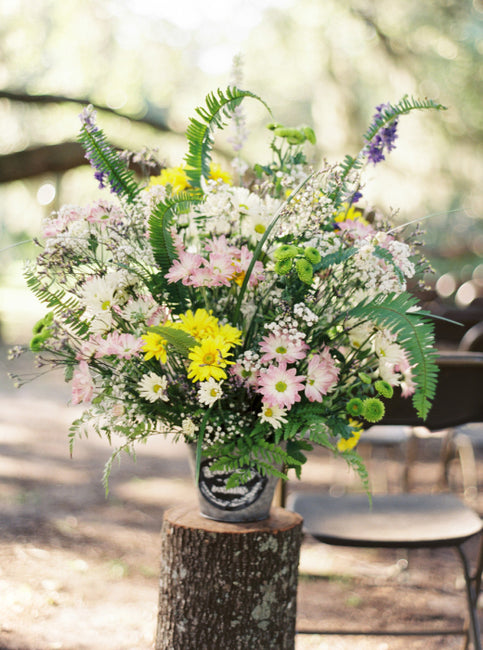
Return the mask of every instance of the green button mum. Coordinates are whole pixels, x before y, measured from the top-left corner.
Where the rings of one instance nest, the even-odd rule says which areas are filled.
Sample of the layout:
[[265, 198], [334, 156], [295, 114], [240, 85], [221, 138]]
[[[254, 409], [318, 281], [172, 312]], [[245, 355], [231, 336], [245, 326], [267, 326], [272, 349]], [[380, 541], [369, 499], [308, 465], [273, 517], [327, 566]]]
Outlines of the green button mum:
[[281, 275], [286, 275], [291, 269], [293, 264], [293, 260], [291, 258], [287, 258], [287, 259], [280, 260], [276, 262], [275, 267], [275, 272]]
[[318, 263], [322, 260], [321, 255], [318, 250], [313, 247], [308, 247], [304, 249], [304, 255], [307, 260], [313, 265], [319, 264]]
[[376, 398], [368, 398], [363, 401], [363, 417], [369, 422], [374, 423], [379, 421], [383, 418], [385, 411], [384, 405], [380, 399]]
[[377, 380], [374, 385], [378, 393], [383, 397], [390, 399], [394, 393], [393, 388], [388, 382], [381, 380]]
[[296, 263], [296, 268], [299, 279], [303, 282], [307, 284], [311, 284], [313, 279], [313, 268], [311, 263], [307, 259], [303, 258], [299, 258]]
[[275, 260], [282, 261], [288, 259], [292, 259], [297, 256], [299, 252], [297, 247], [293, 245], [283, 245], [279, 247], [279, 248], [275, 250], [274, 255]]
[[353, 398], [346, 404], [346, 410], [350, 415], [355, 416], [362, 416], [364, 409], [364, 405], [362, 399], [358, 398]]

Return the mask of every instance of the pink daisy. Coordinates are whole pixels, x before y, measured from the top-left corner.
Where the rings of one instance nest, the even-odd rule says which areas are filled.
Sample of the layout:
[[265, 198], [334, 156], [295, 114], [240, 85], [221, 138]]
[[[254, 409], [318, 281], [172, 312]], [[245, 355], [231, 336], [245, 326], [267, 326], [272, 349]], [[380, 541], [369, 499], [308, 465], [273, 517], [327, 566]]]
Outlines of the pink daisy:
[[87, 362], [82, 359], [73, 374], [72, 385], [72, 404], [78, 404], [82, 402], [90, 402], [92, 398], [94, 390], [94, 385]]
[[323, 395], [325, 395], [336, 385], [339, 374], [339, 370], [336, 366], [334, 361], [330, 354], [328, 348], [324, 348], [321, 354], [312, 356], [308, 362], [307, 379], [305, 389], [305, 394], [308, 400], [312, 402], [314, 401], [321, 402]]
[[222, 236], [212, 238], [211, 240], [207, 240], [204, 247], [206, 251], [217, 254], [233, 257], [239, 255], [239, 249], [233, 246], [229, 245], [225, 235], [220, 235]]
[[367, 236], [371, 236], [375, 234], [374, 228], [369, 224], [365, 224], [358, 220], [347, 219], [345, 221], [337, 223], [337, 225], [340, 231], [345, 232], [354, 240], [363, 238]]
[[92, 335], [86, 340], [82, 342], [80, 349], [77, 354], [76, 357], [77, 360], [87, 360], [91, 358], [97, 357], [98, 352], [104, 340], [100, 334]]
[[138, 354], [143, 346], [145, 345], [145, 341], [141, 338], [138, 338], [129, 333], [111, 332], [113, 333], [108, 334], [101, 347], [100, 354], [96, 354], [96, 356], [106, 356], [113, 355], [125, 359], [129, 359]]
[[181, 280], [184, 285], [187, 286], [191, 285], [190, 279], [192, 275], [199, 269], [204, 259], [199, 254], [192, 254], [185, 251], [179, 252], [179, 259], [175, 260], [167, 274], [165, 276], [171, 284], [172, 283], [177, 282]]
[[211, 253], [207, 262], [205, 260], [205, 266], [211, 277], [211, 286], [230, 286], [233, 273], [232, 256], [228, 253]]
[[302, 381], [306, 378], [303, 376], [296, 375], [296, 368], [287, 369], [285, 361], [278, 366], [272, 366], [268, 369], [260, 373], [257, 392], [262, 394], [266, 404], [290, 409], [293, 404], [301, 400], [300, 393], [303, 389]]
[[267, 336], [263, 337], [260, 347], [261, 351], [265, 353], [261, 358], [261, 362], [264, 363], [273, 359], [279, 362], [293, 363], [296, 361], [304, 358], [309, 347], [305, 342], [290, 335], [286, 332], [272, 333]]
[[402, 375], [402, 379], [400, 382], [401, 391], [401, 395], [406, 398], [414, 394], [416, 387], [413, 378], [412, 368], [406, 355], [404, 351], [401, 351], [401, 360], [397, 365], [395, 369], [399, 371]]
[[[235, 274], [244, 276], [253, 258], [253, 253], [249, 250], [247, 246], [243, 246], [240, 250], [237, 258], [233, 260], [233, 265], [235, 269]], [[265, 278], [263, 265], [260, 261], [256, 261], [250, 275], [249, 284], [250, 288], [255, 286]]]

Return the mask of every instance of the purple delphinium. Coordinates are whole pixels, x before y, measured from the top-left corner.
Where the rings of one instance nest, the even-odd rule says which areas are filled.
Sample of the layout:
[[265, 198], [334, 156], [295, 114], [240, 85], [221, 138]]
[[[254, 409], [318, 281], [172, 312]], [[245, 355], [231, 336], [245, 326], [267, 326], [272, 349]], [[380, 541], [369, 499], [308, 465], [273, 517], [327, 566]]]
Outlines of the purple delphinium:
[[[367, 149], [367, 158], [375, 165], [385, 159], [384, 152], [384, 148], [388, 153], [395, 148], [395, 141], [397, 138], [397, 132], [398, 118], [394, 118], [387, 126], [380, 128], [372, 139], [368, 144]], [[373, 123], [374, 127], [379, 119], [383, 118], [383, 112], [391, 109], [391, 104], [387, 103], [376, 106], [376, 112], [373, 117]]]
[[[85, 129], [87, 131], [92, 134], [98, 133], [100, 130], [96, 123], [96, 111], [92, 105], [87, 105], [79, 115], [82, 125]], [[93, 151], [86, 147], [85, 157], [89, 162], [95, 171], [94, 176], [99, 183], [99, 189], [106, 187], [108, 180], [108, 173], [102, 169], [99, 163], [97, 163], [93, 154]], [[115, 187], [111, 182], [111, 192], [119, 194], [122, 189]]]
[[350, 203], [353, 204], [357, 203], [362, 197], [363, 196], [362, 193], [358, 189], [352, 196], [350, 200]]
[[89, 106], [84, 107], [82, 111], [79, 115], [81, 122], [86, 128], [88, 130], [92, 132], [99, 130], [95, 122], [97, 113], [92, 105], [87, 105]]

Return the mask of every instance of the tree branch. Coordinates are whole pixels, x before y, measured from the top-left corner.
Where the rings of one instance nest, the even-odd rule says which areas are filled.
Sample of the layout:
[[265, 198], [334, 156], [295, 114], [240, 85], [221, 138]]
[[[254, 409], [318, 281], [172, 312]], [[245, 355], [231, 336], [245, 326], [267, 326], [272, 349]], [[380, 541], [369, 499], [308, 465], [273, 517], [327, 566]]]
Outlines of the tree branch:
[[89, 98], [79, 98], [60, 95], [43, 94], [35, 95], [29, 94], [23, 90], [0, 90], [0, 98], [6, 99], [15, 102], [38, 104], [47, 104], [72, 103], [84, 106], [91, 104], [97, 109], [106, 112], [114, 114], [118, 116], [127, 118], [131, 121], [148, 125], [165, 132], [170, 132], [171, 130], [166, 121], [166, 111], [148, 102], [147, 103], [146, 113], [141, 117], [132, 116], [106, 106], [92, 102]]
[[[23, 150], [0, 156], [0, 183], [11, 182], [50, 173], [63, 173], [71, 169], [82, 165], [89, 164], [85, 157], [85, 153], [80, 143], [73, 141], [69, 141], [52, 145], [44, 145], [28, 148]], [[141, 167], [135, 163], [130, 163], [129, 167], [138, 173], [143, 174]], [[155, 174], [160, 172], [158, 168], [154, 168], [151, 173]]]

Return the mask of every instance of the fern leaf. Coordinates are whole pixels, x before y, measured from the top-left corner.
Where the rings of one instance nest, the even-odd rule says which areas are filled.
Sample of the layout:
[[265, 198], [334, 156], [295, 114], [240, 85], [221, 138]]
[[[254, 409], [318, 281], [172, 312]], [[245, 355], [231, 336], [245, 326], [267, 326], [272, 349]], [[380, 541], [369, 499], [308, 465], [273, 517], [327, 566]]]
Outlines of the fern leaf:
[[364, 135], [364, 140], [370, 142], [379, 131], [399, 116], [407, 114], [412, 111], [417, 110], [446, 110], [446, 107], [431, 100], [427, 99], [421, 100], [404, 96], [399, 102], [394, 105], [389, 104], [381, 109], [380, 115], [370, 126]]
[[115, 150], [108, 142], [106, 137], [103, 131], [93, 124], [86, 123], [82, 125], [78, 138], [86, 153], [86, 157], [94, 168], [97, 170], [95, 176], [100, 182], [101, 187], [104, 186], [106, 179], [113, 193], [124, 196], [131, 203], [139, 192], [139, 188], [131, 171], [127, 168], [126, 164]]
[[83, 339], [88, 332], [88, 325], [82, 318], [84, 312], [84, 308], [80, 308], [76, 298], [67, 294], [62, 288], [56, 287], [53, 281], [47, 286], [44, 286], [38, 278], [32, 273], [26, 270], [25, 275], [27, 285], [34, 295], [58, 316], [62, 318], [65, 324], [70, 327], [71, 331]]
[[201, 188], [201, 178], [208, 178], [210, 155], [213, 144], [213, 131], [217, 128], [223, 128], [226, 123], [226, 118], [230, 117], [245, 97], [250, 97], [258, 100], [270, 111], [267, 105], [260, 97], [249, 91], [241, 90], [235, 87], [228, 87], [224, 92], [218, 88], [217, 94], [211, 92], [205, 99], [206, 107], [198, 107], [196, 111], [198, 119], [191, 117], [186, 133], [188, 141], [188, 152], [185, 158], [187, 166], [187, 174], [191, 185], [196, 188]]
[[419, 416], [424, 419], [428, 413], [435, 393], [438, 368], [436, 364], [437, 351], [434, 346], [434, 328], [429, 312], [419, 309], [417, 305], [417, 299], [409, 293], [403, 293], [397, 296], [392, 294], [382, 299], [378, 298], [372, 301], [361, 303], [350, 311], [349, 315], [358, 319], [368, 319], [374, 322], [379, 326], [386, 328], [396, 335], [399, 343], [406, 351], [413, 371], [413, 379], [416, 386], [416, 390], [413, 396], [413, 404]]
[[187, 300], [187, 290], [180, 282], [169, 284], [164, 278], [177, 256], [172, 237], [171, 230], [175, 218], [179, 213], [188, 211], [192, 204], [202, 202], [202, 193], [197, 191], [187, 193], [180, 193], [159, 203], [151, 214], [149, 221], [150, 239], [151, 246], [155, 260], [160, 268], [160, 273], [153, 278], [151, 289], [153, 295], [158, 296], [164, 291], [168, 293], [173, 303], [184, 310]]
[[415, 110], [446, 110], [446, 107], [433, 101], [428, 99], [420, 100], [405, 96], [399, 102], [394, 105], [388, 104], [381, 108], [379, 115], [373, 121], [367, 130], [363, 137], [366, 144], [356, 158], [347, 155], [344, 160], [339, 166], [339, 174], [338, 185], [332, 190], [327, 193], [333, 202], [336, 209], [353, 193], [348, 180], [352, 171], [359, 169], [363, 166], [364, 162], [367, 145], [371, 142], [382, 129], [386, 127], [400, 116], [407, 114]]
[[329, 267], [344, 263], [350, 258], [354, 256], [357, 250], [354, 246], [350, 248], [342, 249], [333, 253], [323, 256], [320, 262], [315, 266], [316, 270], [329, 268]]

